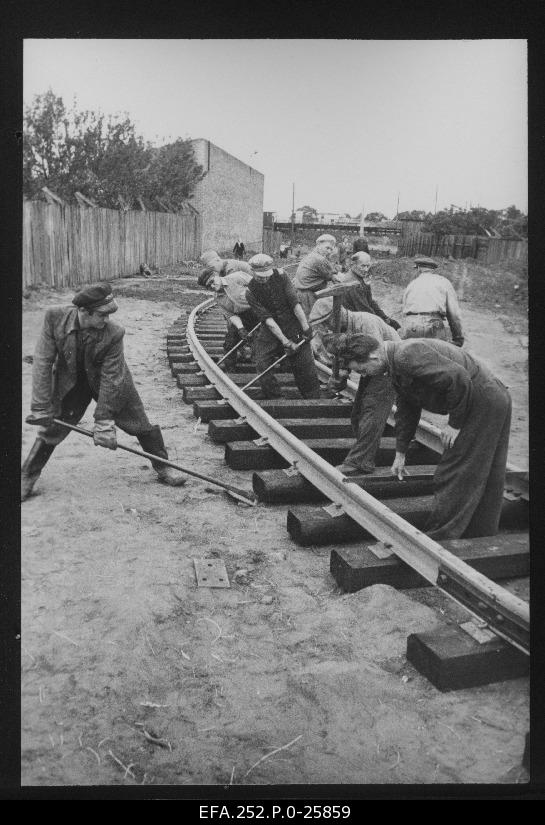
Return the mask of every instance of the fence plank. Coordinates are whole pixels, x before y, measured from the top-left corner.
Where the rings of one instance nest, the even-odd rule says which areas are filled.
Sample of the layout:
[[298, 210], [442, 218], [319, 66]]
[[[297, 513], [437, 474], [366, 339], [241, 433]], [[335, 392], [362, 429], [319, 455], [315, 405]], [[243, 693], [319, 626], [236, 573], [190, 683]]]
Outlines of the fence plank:
[[399, 239], [397, 255], [411, 257], [419, 254], [433, 256], [451, 257], [455, 259], [468, 258], [474, 258], [483, 263], [494, 263], [505, 260], [517, 260], [528, 261], [528, 240], [517, 240], [498, 238], [492, 238], [469, 235], [454, 235], [438, 236], [431, 233], [419, 233]]
[[51, 286], [67, 286], [94, 281], [114, 279], [137, 273], [141, 263], [157, 266], [173, 264], [183, 260], [196, 259], [200, 253], [202, 240], [202, 218], [194, 212], [188, 214], [127, 211], [123, 212], [100, 208], [90, 209], [69, 205], [46, 204], [40, 201], [25, 201], [23, 205], [23, 282], [25, 287], [42, 282]]

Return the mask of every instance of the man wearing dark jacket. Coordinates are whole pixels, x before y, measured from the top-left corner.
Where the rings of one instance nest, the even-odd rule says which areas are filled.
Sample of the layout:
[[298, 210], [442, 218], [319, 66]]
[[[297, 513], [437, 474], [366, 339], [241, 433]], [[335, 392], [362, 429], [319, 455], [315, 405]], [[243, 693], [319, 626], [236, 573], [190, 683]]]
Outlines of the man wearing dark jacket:
[[343, 359], [347, 368], [364, 376], [389, 375], [396, 393], [396, 454], [391, 472], [402, 480], [405, 471], [405, 454], [418, 426], [422, 410], [450, 416], [440, 435], [444, 450], [434, 475], [434, 499], [426, 530], [427, 534], [436, 541], [497, 535], [502, 506], [511, 417], [511, 399], [507, 388], [481, 363], [469, 353], [450, 343], [432, 338], [380, 342], [374, 335], [332, 335], [327, 342], [328, 350]]
[[393, 327], [396, 331], [400, 328], [400, 324], [394, 319], [386, 315], [372, 296], [370, 284], [365, 279], [369, 277], [369, 271], [371, 264], [371, 258], [369, 254], [365, 252], [357, 252], [351, 256], [350, 276], [358, 280], [359, 284], [349, 288], [343, 293], [342, 304], [345, 308], [353, 312], [368, 312], [376, 315], [389, 325]]
[[[136, 436], [145, 451], [167, 460], [168, 456], [159, 427], [150, 423], [124, 358], [123, 345], [124, 328], [108, 319], [117, 309], [110, 284], [102, 282], [82, 289], [73, 298], [73, 305], [48, 308], [34, 355], [31, 412], [25, 421], [39, 427], [38, 436], [22, 468], [21, 479], [21, 501], [29, 496], [46, 463], [57, 445], [69, 434], [69, 430], [53, 422], [54, 417], [76, 426], [93, 398], [96, 402], [93, 436], [95, 445], [117, 449], [116, 425], [129, 434]], [[184, 484], [187, 477], [164, 465], [152, 463], [159, 480], [172, 486]]]
[[[262, 322], [256, 336], [254, 350], [257, 372], [261, 373], [270, 366], [281, 356], [286, 354], [298, 388], [303, 398], [318, 398], [322, 395], [310, 344], [312, 332], [294, 287], [286, 273], [282, 270], [273, 269], [273, 258], [264, 254], [257, 254], [251, 258], [249, 262], [255, 275], [247, 288], [247, 300], [256, 317]], [[281, 397], [281, 391], [278, 381], [271, 371], [259, 380], [265, 398]]]

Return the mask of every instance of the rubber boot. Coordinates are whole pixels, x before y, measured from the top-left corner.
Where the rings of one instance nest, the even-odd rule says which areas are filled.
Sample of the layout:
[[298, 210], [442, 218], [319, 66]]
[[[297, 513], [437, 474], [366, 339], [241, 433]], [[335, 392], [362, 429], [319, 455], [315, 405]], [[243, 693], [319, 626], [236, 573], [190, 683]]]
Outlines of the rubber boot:
[[24, 463], [21, 470], [21, 502], [25, 501], [30, 495], [36, 482], [40, 475], [43, 468], [49, 459], [56, 446], [48, 444], [41, 438], [37, 438], [32, 447], [29, 454]]
[[[139, 442], [144, 450], [164, 459], [168, 459], [168, 454], [165, 447], [161, 431], [158, 425], [154, 425], [149, 433], [142, 434], [137, 436]], [[181, 486], [185, 484], [187, 480], [187, 476], [182, 473], [164, 465], [151, 461], [152, 465], [158, 477], [159, 481], [170, 486]]]

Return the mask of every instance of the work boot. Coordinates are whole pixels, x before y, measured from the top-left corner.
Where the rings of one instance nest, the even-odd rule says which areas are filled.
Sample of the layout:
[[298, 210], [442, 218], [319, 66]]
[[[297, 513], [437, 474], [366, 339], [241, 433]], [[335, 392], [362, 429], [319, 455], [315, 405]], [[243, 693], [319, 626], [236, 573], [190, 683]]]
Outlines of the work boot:
[[368, 469], [357, 468], [351, 465], [340, 464], [335, 467], [338, 471], [342, 473], [348, 477], [352, 476], [368, 474], [372, 474], [373, 471]]
[[[168, 455], [159, 426], [154, 425], [151, 431], [137, 436], [139, 442], [144, 450], [161, 458], [168, 459]], [[179, 471], [177, 471], [170, 467], [151, 461], [152, 465], [157, 475], [159, 481], [170, 486], [181, 486], [185, 484], [187, 480], [187, 476]]]
[[237, 359], [230, 358], [225, 360], [219, 365], [220, 369], [224, 372], [229, 372], [235, 370], [237, 365]]
[[40, 475], [43, 468], [49, 459], [56, 445], [49, 445], [41, 438], [37, 438], [32, 447], [29, 454], [22, 467], [21, 472], [21, 502], [25, 501], [30, 495], [36, 482]]

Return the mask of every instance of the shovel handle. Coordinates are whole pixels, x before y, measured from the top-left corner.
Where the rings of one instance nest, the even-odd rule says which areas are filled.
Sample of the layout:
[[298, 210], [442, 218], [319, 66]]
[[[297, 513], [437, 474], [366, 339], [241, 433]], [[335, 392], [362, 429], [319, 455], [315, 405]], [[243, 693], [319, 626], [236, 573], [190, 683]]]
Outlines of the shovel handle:
[[250, 330], [246, 339], [242, 339], [217, 362], [217, 365], [219, 365], [230, 355], [238, 349], [241, 345], [247, 341], [254, 332], [258, 329], [262, 322], [260, 322], [251, 330]]
[[[248, 492], [229, 485], [225, 484], [210, 477], [188, 469], [169, 460], [153, 454], [124, 445], [118, 443], [117, 448], [141, 457], [147, 458], [155, 463], [159, 463], [200, 479], [212, 484], [220, 487], [253, 505], [256, 502], [248, 497]], [[77, 426], [69, 424], [59, 419], [54, 418], [54, 423], [91, 438], [93, 438], [92, 432]]]
[[[244, 391], [251, 386], [257, 381], [285, 359], [291, 354], [289, 353], [285, 353], [260, 374], [256, 376], [249, 382], [241, 388], [241, 391]], [[307, 339], [303, 339], [297, 343], [295, 351], [301, 347], [305, 343]]]

